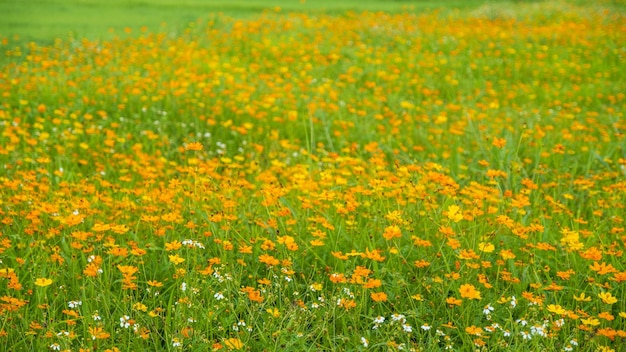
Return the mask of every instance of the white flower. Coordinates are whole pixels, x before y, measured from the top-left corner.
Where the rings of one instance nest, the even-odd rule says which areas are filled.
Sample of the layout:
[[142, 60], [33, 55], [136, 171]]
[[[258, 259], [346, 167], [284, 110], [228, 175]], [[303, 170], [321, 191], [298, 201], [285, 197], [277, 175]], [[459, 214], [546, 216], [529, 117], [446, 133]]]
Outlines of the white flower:
[[186, 289], [187, 286], [185, 282], [183, 282], [180, 287], [183, 292], [187, 290]]
[[120, 326], [123, 328], [129, 328], [130, 326], [130, 322], [129, 324], [130, 317], [126, 315], [124, 315], [124, 316], [120, 318]]
[[374, 319], [374, 323], [379, 324], [381, 324], [385, 321], [385, 317], [381, 316], [379, 316]]
[[400, 314], [395, 314], [395, 312], [392, 316], [392, 321], [401, 321], [399, 322], [404, 323], [405, 321], [406, 320], [404, 315]]
[[224, 295], [220, 292], [218, 292], [214, 294], [214, 298], [217, 300], [221, 300], [224, 299]]
[[367, 339], [363, 337], [361, 337], [361, 343], [362, 343], [364, 347], [368, 347], [369, 343]]
[[572, 339], [571, 341], [570, 339], [570, 344], [574, 346], [578, 346], [578, 343], [576, 339]]
[[410, 325], [406, 324], [402, 324], [403, 330], [408, 333], [412, 332], [412, 327]]
[[[427, 325], [429, 324], [425, 324], [421, 326], [421, 329], [425, 331], [427, 331], [431, 329], [431, 326]], [[440, 331], [438, 330], [437, 330], [438, 332]]]
[[494, 307], [493, 307], [489, 304], [485, 306], [483, 310], [483, 314], [487, 315], [492, 314], [490, 313], [494, 311]]
[[55, 351], [60, 351], [61, 347], [59, 344], [55, 343], [49, 346], [49, 348]]
[[69, 301], [68, 303], [68, 307], [71, 308], [76, 308], [81, 305], [82, 305], [82, 301]]
[[523, 331], [519, 334], [521, 334], [524, 340], [530, 340], [532, 338], [531, 334], [528, 333], [524, 331]]

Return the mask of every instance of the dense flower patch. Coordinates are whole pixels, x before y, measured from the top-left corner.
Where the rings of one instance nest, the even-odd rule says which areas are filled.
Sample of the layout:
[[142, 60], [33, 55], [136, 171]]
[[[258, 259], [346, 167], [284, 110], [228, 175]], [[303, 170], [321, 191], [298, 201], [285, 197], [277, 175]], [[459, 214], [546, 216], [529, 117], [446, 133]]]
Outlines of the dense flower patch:
[[0, 342], [17, 350], [113, 351], [118, 350], [300, 350], [304, 349], [483, 350], [610, 350], [626, 343], [625, 264], [626, 134], [626, 27], [623, 15], [598, 12], [566, 12], [520, 18], [477, 15], [350, 13], [341, 16], [269, 14], [248, 21], [219, 17], [178, 34], [140, 32], [109, 41], [58, 41], [51, 46], [16, 47], [4, 39], [0, 83], [0, 317]]

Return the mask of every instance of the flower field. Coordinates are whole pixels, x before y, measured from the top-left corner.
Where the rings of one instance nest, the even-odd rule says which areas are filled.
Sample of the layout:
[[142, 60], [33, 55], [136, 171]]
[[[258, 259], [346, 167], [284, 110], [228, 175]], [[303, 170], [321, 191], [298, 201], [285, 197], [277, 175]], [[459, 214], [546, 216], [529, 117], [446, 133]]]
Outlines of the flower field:
[[626, 343], [626, 108], [626, 15], [566, 5], [512, 13], [485, 11], [411, 13], [351, 12], [340, 15], [269, 12], [246, 20], [220, 16], [194, 23], [181, 33], [128, 30], [110, 41], [58, 40], [51, 46], [18, 45], [6, 37], [0, 46], [0, 343], [13, 351], [273, 351], [386, 350], [423, 351], [624, 351]]

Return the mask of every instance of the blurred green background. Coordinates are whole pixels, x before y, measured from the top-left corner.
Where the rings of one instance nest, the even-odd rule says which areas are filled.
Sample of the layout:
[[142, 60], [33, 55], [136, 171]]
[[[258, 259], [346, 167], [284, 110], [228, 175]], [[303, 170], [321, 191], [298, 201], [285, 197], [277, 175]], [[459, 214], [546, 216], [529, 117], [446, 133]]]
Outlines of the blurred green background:
[[152, 31], [161, 30], [166, 23], [168, 30], [180, 30], [195, 21], [219, 13], [234, 17], [250, 17], [266, 11], [297, 12], [315, 12], [338, 13], [349, 10], [360, 11], [368, 10], [393, 12], [404, 11], [418, 12], [440, 8], [452, 9], [476, 7], [495, 2], [499, 3], [508, 2], [504, 0], [231, 0], [227, 1], [221, 0], [0, 0], [0, 38], [8, 38], [12, 41], [24, 42], [35, 41], [41, 43], [49, 42], [56, 38], [66, 38], [70, 35], [75, 38], [104, 39], [111, 37], [110, 29], [121, 33], [126, 27], [136, 30], [143, 26]]
[[354, 11], [421, 12], [437, 9], [444, 11], [464, 10], [492, 6], [503, 8], [514, 7], [521, 4], [532, 4], [549, 2], [553, 4], [597, 5], [620, 10], [625, 9], [626, 0], [419, 0], [0, 0], [0, 39], [8, 39], [12, 42], [22, 44], [32, 41], [47, 45], [56, 38], [69, 38], [107, 39], [123, 32], [125, 28], [136, 30], [144, 26], [151, 31], [162, 31], [165, 23], [167, 31], [177, 31], [187, 27], [192, 22], [204, 19], [219, 13], [238, 18], [244, 18], [257, 15], [265, 11], [342, 13], [350, 10]]

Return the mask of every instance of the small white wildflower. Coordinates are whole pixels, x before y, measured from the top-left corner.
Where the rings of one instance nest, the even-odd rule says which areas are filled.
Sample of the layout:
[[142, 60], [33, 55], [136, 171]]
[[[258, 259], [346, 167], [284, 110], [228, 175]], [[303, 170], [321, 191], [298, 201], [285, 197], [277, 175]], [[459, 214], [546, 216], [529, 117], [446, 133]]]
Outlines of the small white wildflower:
[[76, 308], [81, 305], [82, 305], [82, 301], [69, 301], [68, 303], [68, 307], [71, 308]]
[[59, 344], [55, 343], [54, 343], [50, 345], [49, 348], [55, 351], [60, 351], [61, 347]]
[[361, 337], [361, 342], [364, 347], [368, 347], [369, 346], [369, 342], [368, 341], [365, 337]]
[[403, 330], [408, 333], [412, 332], [412, 326], [407, 324], [402, 324]]
[[483, 314], [487, 315], [492, 314], [490, 313], [494, 311], [494, 307], [493, 307], [489, 304], [485, 306], [483, 310]]
[[576, 339], [572, 339], [571, 341], [570, 339], [570, 344], [574, 346], [578, 346], [578, 343]]
[[[422, 330], [427, 331], [431, 329], [431, 328], [432, 327], [427, 324], [423, 324], [421, 327]], [[439, 331], [438, 329], [437, 331]]]
[[385, 319], [385, 317], [381, 316], [379, 316], [374, 319], [374, 323], [379, 324], [380, 324], [384, 323]]
[[404, 323], [406, 320], [404, 315], [400, 314], [394, 314], [396, 313], [392, 314], [392, 321], [396, 322], [397, 321], [401, 321], [399, 322]]
[[217, 300], [221, 300], [224, 299], [224, 295], [220, 292], [218, 292], [214, 294], [214, 298]]
[[185, 282], [183, 282], [180, 287], [183, 292], [186, 291], [187, 286]]
[[124, 316], [120, 318], [120, 326], [123, 328], [129, 328], [130, 326], [130, 322], [129, 324], [130, 317], [126, 315], [124, 315]]
[[519, 334], [521, 334], [524, 340], [531, 340], [532, 337], [530, 333], [523, 331]]

